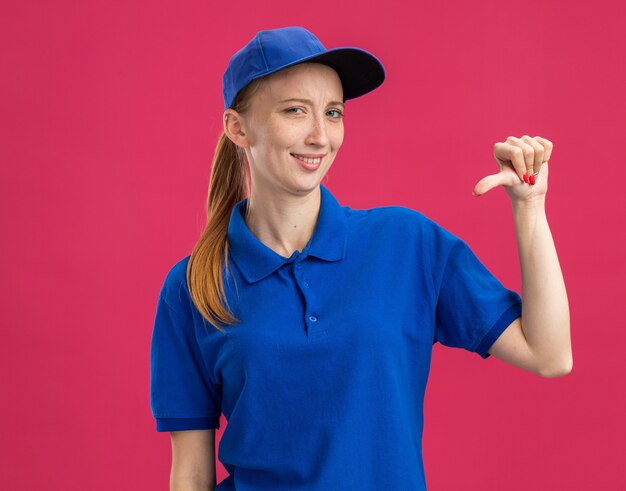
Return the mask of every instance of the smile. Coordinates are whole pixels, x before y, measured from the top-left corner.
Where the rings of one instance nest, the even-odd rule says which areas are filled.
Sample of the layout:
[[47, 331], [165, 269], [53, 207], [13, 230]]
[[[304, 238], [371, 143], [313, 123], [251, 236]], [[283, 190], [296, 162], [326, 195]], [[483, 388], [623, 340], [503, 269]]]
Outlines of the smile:
[[310, 164], [317, 164], [321, 163], [322, 158], [320, 157], [314, 157], [316, 158], [301, 156], [303, 155], [294, 154], [290, 154], [293, 156], [298, 159]]

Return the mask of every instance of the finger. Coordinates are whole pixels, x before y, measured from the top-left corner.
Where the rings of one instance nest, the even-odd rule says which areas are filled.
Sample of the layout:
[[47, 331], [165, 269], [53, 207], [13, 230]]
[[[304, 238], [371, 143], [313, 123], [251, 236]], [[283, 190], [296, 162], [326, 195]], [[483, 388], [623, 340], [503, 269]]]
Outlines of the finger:
[[523, 141], [530, 145], [533, 149], [534, 158], [533, 161], [533, 170], [530, 179], [530, 184], [534, 185], [537, 177], [540, 171], [541, 166], [544, 160], [544, 148], [542, 144], [538, 141], [534, 139], [527, 135], [522, 136]]
[[526, 166], [523, 151], [520, 147], [511, 145], [507, 143], [499, 142], [494, 145], [494, 155], [497, 160], [503, 164], [510, 163], [521, 181], [524, 182], [524, 176], [526, 172]]
[[534, 159], [534, 150], [532, 146], [520, 139], [513, 137], [509, 137], [506, 142], [512, 145], [517, 146], [522, 149], [523, 153], [527, 176], [533, 175]]
[[527, 135], [522, 136], [523, 141], [528, 144], [533, 148], [533, 171], [537, 173], [539, 169], [544, 160], [544, 148], [542, 144], [538, 141], [534, 139]]
[[475, 186], [472, 194], [475, 196], [480, 196], [484, 194], [494, 188], [502, 185], [506, 186], [510, 186], [514, 184], [516, 179], [514, 174], [509, 172], [499, 172], [499, 173], [490, 175], [485, 177], [478, 182]]
[[533, 138], [538, 141], [544, 148], [544, 150], [543, 163], [548, 162], [550, 159], [553, 148], [553, 143], [550, 141], [544, 138], [537, 136]]

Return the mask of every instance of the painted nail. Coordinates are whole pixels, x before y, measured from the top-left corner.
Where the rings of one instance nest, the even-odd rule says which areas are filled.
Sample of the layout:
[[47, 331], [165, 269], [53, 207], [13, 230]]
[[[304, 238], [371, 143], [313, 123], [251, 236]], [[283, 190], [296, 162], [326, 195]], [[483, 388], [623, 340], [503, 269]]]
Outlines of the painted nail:
[[529, 183], [530, 185], [534, 185], [535, 183], [535, 175], [530, 175], [529, 179]]
[[529, 182], [529, 178], [527, 174], [525, 172], [523, 176], [523, 180], [526, 184], [527, 183]]

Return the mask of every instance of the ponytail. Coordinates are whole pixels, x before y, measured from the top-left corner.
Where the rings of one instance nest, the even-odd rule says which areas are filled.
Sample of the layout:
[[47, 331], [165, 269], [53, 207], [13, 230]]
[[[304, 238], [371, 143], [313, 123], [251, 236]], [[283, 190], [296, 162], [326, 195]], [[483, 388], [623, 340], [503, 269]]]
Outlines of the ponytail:
[[[207, 214], [207, 223], [190, 256], [186, 274], [187, 283], [192, 301], [202, 316], [219, 330], [223, 332], [222, 324], [234, 325], [240, 321], [230, 311], [223, 285], [223, 267], [229, 272], [227, 232], [232, 211], [235, 204], [248, 196], [249, 184], [244, 150], [236, 145], [222, 132], [218, 140], [212, 165], [206, 208]], [[258, 78], [244, 88], [231, 107], [238, 112], [244, 112], [247, 108], [250, 96], [255, 92], [260, 84]]]

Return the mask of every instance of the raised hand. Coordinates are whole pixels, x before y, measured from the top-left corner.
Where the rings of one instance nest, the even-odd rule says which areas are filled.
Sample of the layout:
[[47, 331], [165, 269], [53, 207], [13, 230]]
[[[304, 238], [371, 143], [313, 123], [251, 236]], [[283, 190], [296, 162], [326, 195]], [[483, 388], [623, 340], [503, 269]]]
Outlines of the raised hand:
[[494, 145], [494, 156], [500, 168], [500, 172], [485, 177], [476, 184], [472, 194], [479, 196], [498, 186], [504, 186], [511, 199], [515, 201], [531, 200], [544, 197], [548, 187], [548, 164], [553, 148], [552, 142], [539, 136], [532, 137], [525, 135], [520, 138], [510, 136], [503, 142], [499, 142]]
[[547, 377], [563, 376], [571, 371], [573, 364], [570, 334], [569, 308], [565, 286], [556, 251], [545, 211], [545, 197], [548, 186], [548, 164], [553, 146], [550, 141], [538, 136], [533, 138], [525, 135], [520, 138], [511, 137], [494, 145], [494, 156], [500, 168], [499, 172], [481, 179], [474, 188], [474, 195], [479, 196], [498, 186], [504, 186], [511, 199], [520, 262], [522, 282], [522, 315], [508, 326], [489, 349], [489, 353], [511, 364]]

